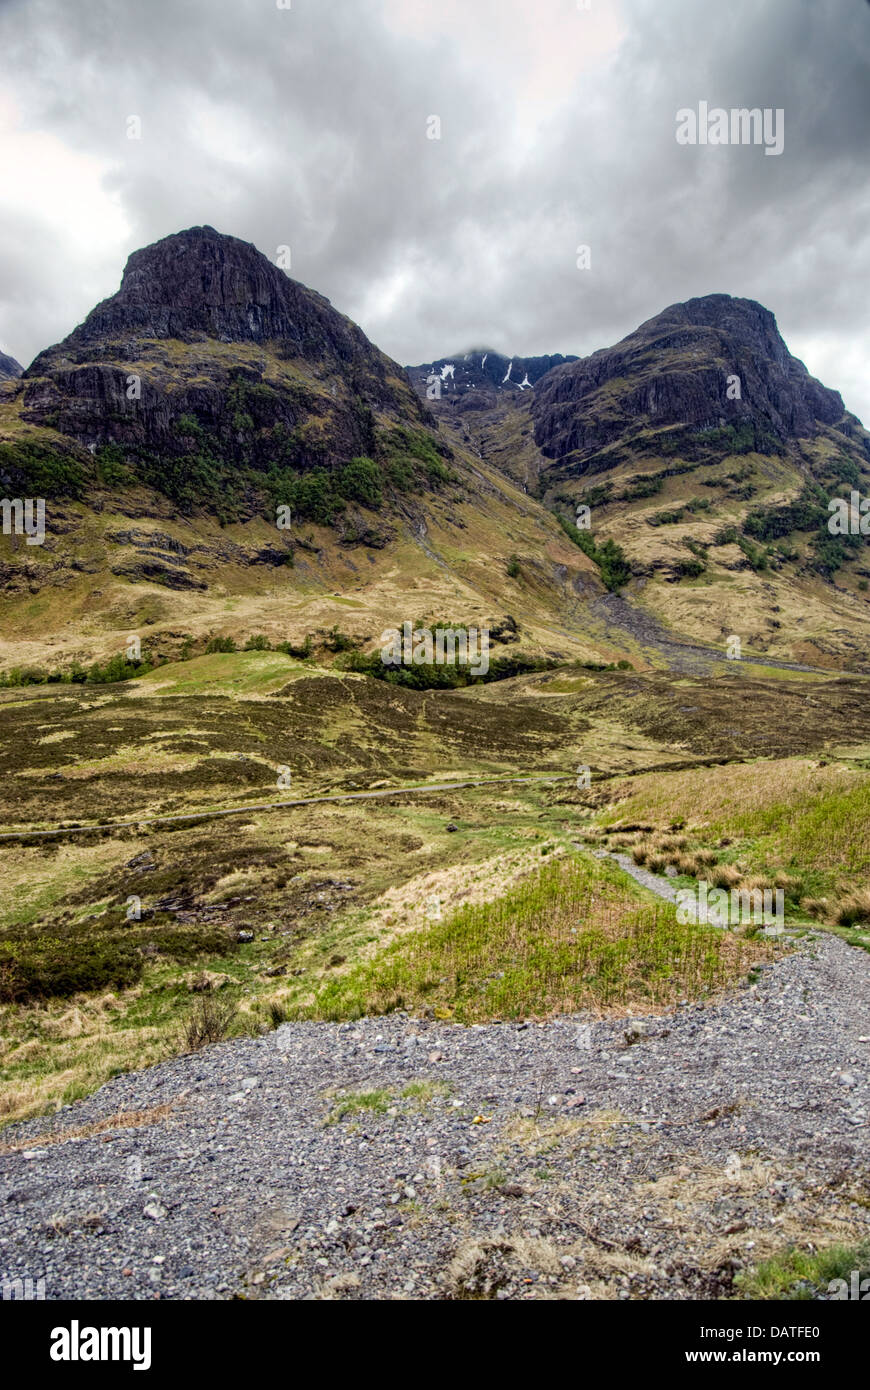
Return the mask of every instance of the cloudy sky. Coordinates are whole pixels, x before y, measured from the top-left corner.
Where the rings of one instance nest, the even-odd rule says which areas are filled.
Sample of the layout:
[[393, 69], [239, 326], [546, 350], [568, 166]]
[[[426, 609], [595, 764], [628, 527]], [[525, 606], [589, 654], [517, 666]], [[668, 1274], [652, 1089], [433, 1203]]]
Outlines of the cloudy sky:
[[[772, 309], [792, 351], [870, 425], [870, 4], [863, 0], [360, 0], [0, 0], [0, 347], [27, 365], [38, 350], [64, 336], [116, 287], [130, 251], [186, 226], [205, 223], [253, 242], [274, 260], [279, 246], [291, 247], [291, 272], [357, 320], [376, 343], [402, 363], [424, 362], [479, 344], [522, 355], [559, 351], [583, 354], [608, 345], [672, 302], [715, 291], [754, 297]], [[762, 145], [677, 144], [677, 110], [756, 107], [784, 111], [783, 153], [767, 156]], [[590, 268], [577, 268], [580, 245], [590, 247]]]

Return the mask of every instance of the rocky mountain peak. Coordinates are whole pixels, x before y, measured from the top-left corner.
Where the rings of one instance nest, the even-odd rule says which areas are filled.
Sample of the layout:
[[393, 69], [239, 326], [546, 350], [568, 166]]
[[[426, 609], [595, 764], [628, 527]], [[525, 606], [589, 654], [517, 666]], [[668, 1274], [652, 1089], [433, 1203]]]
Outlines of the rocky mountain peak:
[[[49, 354], [60, 352], [73, 361], [85, 360], [95, 343], [127, 344], [136, 339], [178, 339], [189, 342], [208, 337], [228, 342], [261, 343], [279, 340], [287, 354], [349, 361], [357, 354], [373, 350], [361, 329], [332, 307], [328, 299], [292, 279], [251, 244], [204, 225], [176, 233], [130, 254], [118, 293], [98, 304], [79, 327]], [[43, 353], [27, 374], [38, 375], [44, 368]]]
[[[372, 344], [362, 330], [321, 295], [294, 280], [252, 245], [203, 225], [167, 237], [130, 255], [117, 293], [100, 303], [66, 339], [40, 353], [14, 388], [20, 418], [29, 425], [48, 428], [84, 447], [93, 456], [109, 446], [116, 468], [123, 457], [126, 470], [191, 506], [201, 501], [215, 508], [234, 486], [237, 498], [252, 488], [251, 475], [286, 469], [295, 477], [317, 473], [309, 512], [331, 517], [338, 505], [322, 478], [356, 458], [369, 458], [386, 450], [381, 435], [391, 429], [426, 430], [430, 420], [401, 368]], [[404, 471], [410, 478], [420, 459]]]
[[822, 426], [835, 426], [848, 419], [841, 396], [811, 377], [803, 363], [789, 353], [772, 313], [758, 302], [725, 294], [713, 294], [669, 306], [614, 346], [553, 370], [538, 386], [532, 407], [536, 441], [547, 457], [561, 459], [569, 455], [582, 472], [597, 452], [641, 432], [683, 426], [691, 431], [750, 426], [768, 441], [782, 442], [815, 436]]
[[15, 359], [10, 356], [0, 352], [0, 381], [8, 380], [17, 378], [21, 376], [23, 372], [23, 368]]

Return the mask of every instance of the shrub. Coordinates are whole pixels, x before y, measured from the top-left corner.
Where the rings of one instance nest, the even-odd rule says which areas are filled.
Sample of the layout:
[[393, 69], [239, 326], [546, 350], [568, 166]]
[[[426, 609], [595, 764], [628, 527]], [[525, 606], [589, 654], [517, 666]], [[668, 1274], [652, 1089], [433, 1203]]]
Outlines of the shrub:
[[26, 996], [27, 992], [26, 984], [19, 970], [13, 961], [6, 959], [0, 961], [0, 1003], [4, 1004], [17, 1002]]
[[631, 577], [631, 566], [625, 554], [615, 541], [609, 538], [599, 547], [590, 532], [581, 530], [559, 512], [554, 511], [556, 518], [568, 537], [598, 566], [604, 586], [612, 592], [623, 586]]
[[697, 578], [705, 573], [706, 567], [702, 561], [698, 559], [680, 560], [675, 567], [675, 571], [679, 578], [686, 578], [690, 579]]
[[183, 1035], [184, 1043], [187, 1051], [195, 1051], [222, 1040], [226, 1037], [238, 1011], [238, 1004], [230, 998], [219, 998], [207, 992], [199, 998], [193, 1006], [185, 1023]]
[[111, 658], [102, 668], [97, 662], [88, 669], [85, 679], [88, 684], [114, 683], [126, 681], [149, 672], [151, 668], [144, 660], [132, 661], [128, 660], [125, 655], [119, 654]]
[[55, 449], [29, 442], [0, 443], [0, 475], [8, 475], [12, 480], [11, 496], [19, 492], [32, 497], [80, 497], [86, 481], [83, 467], [72, 457]]
[[92, 937], [46, 936], [37, 937], [31, 934], [3, 940], [0, 944], [0, 968], [4, 968], [8, 988], [13, 988], [18, 998], [67, 997], [75, 993], [129, 987], [138, 980], [142, 969], [142, 956], [131, 944], [99, 933]]
[[306, 636], [301, 647], [293, 645], [290, 641], [286, 641], [277, 645], [276, 650], [295, 658], [302, 660], [308, 659], [312, 655], [313, 645], [311, 634]]
[[371, 508], [378, 508], [382, 504], [381, 473], [379, 466], [370, 458], [362, 456], [354, 458], [340, 470], [336, 485], [337, 492], [344, 498], [358, 501]]
[[324, 643], [328, 650], [337, 653], [354, 651], [356, 647], [356, 642], [354, 638], [349, 635], [344, 633], [335, 625], [329, 632], [326, 637]]

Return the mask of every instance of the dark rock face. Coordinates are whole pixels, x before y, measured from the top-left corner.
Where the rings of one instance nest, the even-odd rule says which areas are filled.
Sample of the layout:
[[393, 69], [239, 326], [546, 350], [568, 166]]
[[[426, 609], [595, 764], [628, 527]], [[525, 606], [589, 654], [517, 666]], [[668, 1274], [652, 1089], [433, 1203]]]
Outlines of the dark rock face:
[[23, 369], [17, 361], [13, 358], [0, 352], [0, 381], [12, 379], [20, 377], [23, 373]]
[[435, 376], [440, 380], [441, 399], [446, 399], [460, 410], [488, 408], [501, 395], [521, 395], [528, 391], [549, 371], [563, 364], [578, 361], [576, 357], [554, 354], [535, 357], [510, 358], [486, 349], [476, 349], [466, 354], [439, 359], [431, 364], [410, 367], [406, 369], [419, 395], [425, 400], [429, 381]]
[[327, 299], [290, 278], [251, 245], [203, 226], [167, 237], [130, 255], [118, 293], [99, 304], [65, 340], [41, 353], [21, 378], [22, 418], [33, 424], [48, 426], [93, 451], [115, 444], [152, 486], [170, 476], [172, 459], [208, 457], [227, 469], [289, 467], [298, 473], [347, 463], [351, 458], [375, 453], [375, 416], [419, 430], [432, 422], [401, 368], [373, 345], [358, 326], [331, 306]]
[[[547, 457], [560, 460], [571, 454], [571, 465], [582, 472], [595, 453], [642, 430], [684, 426], [696, 431], [751, 424], [763, 437], [782, 442], [815, 436], [822, 426], [838, 426], [848, 432], [848, 418], [840, 394], [821, 385], [787, 349], [771, 312], [754, 301], [717, 294], [670, 306], [613, 347], [556, 369], [537, 385], [532, 404], [536, 443]], [[739, 379], [739, 398], [735, 393], [734, 378]]]
[[206, 226], [189, 229], [134, 252], [129, 258], [118, 293], [99, 304], [67, 339], [36, 359], [26, 375], [39, 376], [45, 357], [52, 359], [59, 354], [77, 362], [92, 356], [88, 349], [103, 342], [133, 342], [138, 338], [173, 338], [189, 342], [204, 336], [230, 342], [264, 342], [280, 339], [287, 355], [337, 359], [349, 365], [358, 355], [367, 358], [376, 351], [357, 325], [334, 309], [327, 299], [288, 277], [252, 245]]

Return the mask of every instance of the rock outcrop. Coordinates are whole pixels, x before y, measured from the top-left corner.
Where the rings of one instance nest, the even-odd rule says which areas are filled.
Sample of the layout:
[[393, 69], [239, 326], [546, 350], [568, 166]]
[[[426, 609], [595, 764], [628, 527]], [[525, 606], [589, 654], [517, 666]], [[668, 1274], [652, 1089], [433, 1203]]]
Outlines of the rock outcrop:
[[250, 244], [205, 225], [174, 234], [133, 253], [128, 259], [119, 292], [97, 305], [70, 337], [37, 357], [26, 375], [35, 378], [61, 357], [73, 362], [92, 361], [95, 349], [107, 343], [127, 345], [129, 355], [142, 339], [177, 339], [187, 343], [209, 338], [226, 342], [263, 344], [278, 341], [285, 356], [342, 363], [347, 369], [356, 366], [383, 383], [389, 362], [350, 319], [336, 311], [327, 299], [291, 278]]
[[[16, 404], [23, 422], [49, 429], [100, 459], [109, 445], [114, 475], [122, 464], [135, 478], [185, 504], [216, 508], [229, 490], [234, 493], [233, 515], [243, 517], [251, 511], [245, 499], [260, 475], [333, 473], [356, 458], [382, 458], [381, 433], [396, 427], [425, 432], [432, 421], [402, 369], [369, 341], [361, 329], [320, 295], [293, 280], [252, 245], [208, 227], [197, 227], [168, 237], [129, 256], [119, 292], [97, 306], [65, 340], [39, 354], [16, 385]], [[314, 499], [324, 518], [334, 502]], [[427, 448], [448, 452], [436, 439]]]

